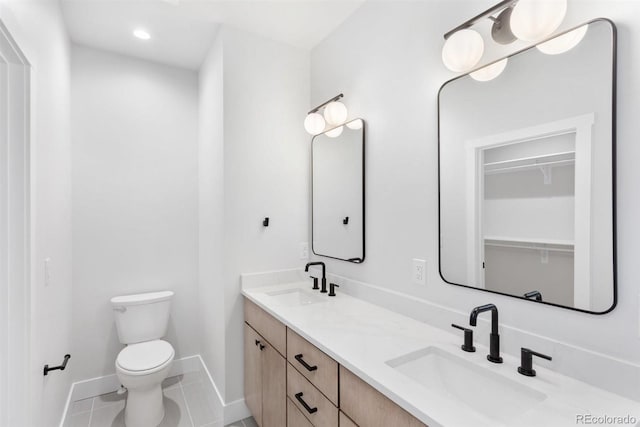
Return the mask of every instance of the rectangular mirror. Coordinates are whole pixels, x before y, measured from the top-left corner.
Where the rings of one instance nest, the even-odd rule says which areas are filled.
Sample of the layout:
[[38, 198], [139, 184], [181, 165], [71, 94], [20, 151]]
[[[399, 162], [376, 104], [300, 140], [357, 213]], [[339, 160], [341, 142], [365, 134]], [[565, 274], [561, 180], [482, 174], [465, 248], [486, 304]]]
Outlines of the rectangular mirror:
[[315, 136], [312, 141], [312, 249], [314, 254], [356, 263], [362, 263], [365, 257], [364, 236], [365, 225], [364, 218], [364, 145], [365, 141], [364, 120], [355, 119], [339, 127]]
[[517, 53], [496, 63], [497, 77], [487, 80], [486, 69], [453, 79], [442, 86], [439, 96], [440, 275], [448, 283], [598, 314], [612, 310], [616, 304], [615, 265], [615, 27], [609, 20], [597, 19], [542, 44]]

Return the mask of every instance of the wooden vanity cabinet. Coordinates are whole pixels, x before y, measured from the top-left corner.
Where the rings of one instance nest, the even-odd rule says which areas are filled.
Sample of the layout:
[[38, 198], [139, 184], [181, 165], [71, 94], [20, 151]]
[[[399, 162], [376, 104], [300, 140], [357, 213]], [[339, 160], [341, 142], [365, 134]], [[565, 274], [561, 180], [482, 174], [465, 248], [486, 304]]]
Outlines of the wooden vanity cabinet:
[[344, 412], [340, 411], [339, 416], [339, 427], [358, 427], [351, 419], [346, 416]]
[[244, 353], [244, 391], [246, 403], [257, 424], [261, 427], [425, 427], [424, 424], [309, 342], [250, 301], [245, 298]]
[[391, 426], [414, 427], [425, 427], [427, 426], [358, 377], [340, 365], [340, 408], [348, 417], [353, 422], [357, 425], [363, 427], [386, 427]]
[[[254, 304], [245, 299], [244, 352], [244, 391], [246, 404], [259, 427], [282, 427], [287, 425], [286, 374], [286, 358], [282, 355], [286, 354], [286, 327]], [[277, 348], [267, 337], [277, 342], [283, 354]], [[261, 322], [256, 322], [257, 318]], [[279, 341], [280, 337], [285, 337]]]

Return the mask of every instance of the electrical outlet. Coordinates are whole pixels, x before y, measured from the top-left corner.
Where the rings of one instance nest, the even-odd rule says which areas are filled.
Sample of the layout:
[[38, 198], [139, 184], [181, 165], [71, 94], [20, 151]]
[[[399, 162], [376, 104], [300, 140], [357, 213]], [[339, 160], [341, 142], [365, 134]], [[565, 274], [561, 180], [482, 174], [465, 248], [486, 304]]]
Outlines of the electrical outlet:
[[51, 274], [50, 270], [51, 258], [47, 257], [44, 261], [44, 286], [49, 286], [51, 282]]
[[305, 260], [309, 258], [309, 246], [307, 242], [303, 242], [305, 243], [300, 243], [300, 255], [299, 255], [301, 260]]
[[421, 285], [426, 285], [426, 261], [419, 259], [413, 259], [412, 264], [412, 279], [413, 283]]

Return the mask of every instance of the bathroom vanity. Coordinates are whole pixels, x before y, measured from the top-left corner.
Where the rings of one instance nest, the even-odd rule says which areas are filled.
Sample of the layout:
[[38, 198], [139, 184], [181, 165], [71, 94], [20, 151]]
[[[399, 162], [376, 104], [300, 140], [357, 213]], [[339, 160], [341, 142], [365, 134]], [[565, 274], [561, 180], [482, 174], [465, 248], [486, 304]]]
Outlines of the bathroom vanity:
[[628, 415], [640, 420], [640, 403], [565, 376], [546, 368], [542, 362], [536, 365], [537, 377], [527, 377], [518, 373], [519, 358], [503, 353], [504, 364], [491, 364], [486, 359], [487, 349], [485, 336], [477, 335], [475, 354], [461, 351], [462, 337], [340, 292], [332, 298], [311, 289], [312, 283], [301, 277], [300, 281], [255, 287], [243, 286], [245, 317], [245, 397], [250, 410], [260, 426], [393, 426], [513, 426], [574, 425], [579, 414], [607, 415]]
[[[245, 400], [252, 414], [261, 427], [278, 426], [296, 427], [317, 426], [323, 427], [384, 425], [425, 426], [418, 420], [325, 353], [254, 303], [249, 297], [244, 300], [245, 320], [244, 330], [245, 336]], [[303, 289], [299, 294], [296, 289], [293, 293], [305, 298]], [[292, 294], [288, 292], [280, 295]]]

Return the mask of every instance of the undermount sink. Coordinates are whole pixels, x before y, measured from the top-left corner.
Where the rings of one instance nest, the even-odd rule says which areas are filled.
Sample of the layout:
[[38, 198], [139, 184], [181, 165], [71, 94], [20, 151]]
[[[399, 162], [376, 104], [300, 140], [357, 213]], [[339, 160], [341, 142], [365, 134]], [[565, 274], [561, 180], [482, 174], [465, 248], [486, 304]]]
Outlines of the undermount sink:
[[468, 407], [485, 417], [506, 424], [539, 403], [545, 400], [547, 396], [540, 392], [491, 372], [490, 367], [486, 368], [481, 367], [437, 347], [430, 346], [385, 362], [391, 367], [430, 390], [441, 395], [445, 392], [453, 400]]
[[316, 295], [309, 291], [297, 288], [267, 292], [266, 294], [274, 299], [278, 304], [290, 306], [308, 305], [324, 301], [320, 296]]

